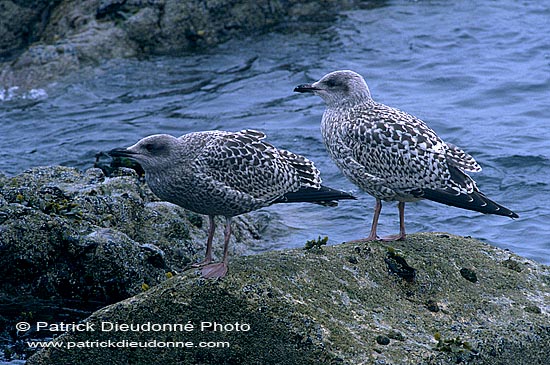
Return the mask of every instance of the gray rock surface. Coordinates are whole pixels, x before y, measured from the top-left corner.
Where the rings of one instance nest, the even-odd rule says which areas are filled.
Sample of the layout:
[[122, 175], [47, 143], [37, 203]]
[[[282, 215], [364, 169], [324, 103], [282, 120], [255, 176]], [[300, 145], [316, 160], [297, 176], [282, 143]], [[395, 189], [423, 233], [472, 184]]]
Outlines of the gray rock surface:
[[[14, 177], [0, 176], [0, 275], [3, 279], [0, 285], [0, 294], [12, 298], [27, 295], [42, 299], [64, 299], [112, 303], [141, 292], [144, 287], [155, 285], [165, 280], [167, 272], [176, 273], [183, 271], [189, 263], [203, 256], [207, 225], [201, 216], [184, 210], [174, 205], [159, 201], [131, 169], [118, 169], [119, 176], [105, 177], [100, 169], [90, 169], [83, 173], [75, 169], [57, 166], [35, 168]], [[253, 236], [258, 237], [252, 221], [240, 217], [235, 225], [235, 254], [243, 253], [254, 241]], [[223, 242], [221, 230], [215, 238], [215, 243]]]
[[[200, 47], [211, 46], [235, 37], [271, 30], [282, 24], [290, 24], [306, 19], [310, 21], [313, 17], [317, 23], [334, 17], [334, 10], [349, 6], [355, 1], [274, 0], [249, 1], [241, 0], [213, 0], [209, 1], [195, 0], [79, 0], [47, 0], [23, 1], [3, 0], [0, 5], [0, 87], [7, 89], [14, 87], [25, 89], [36, 88], [63, 75], [86, 66], [93, 66], [104, 60], [153, 54], [175, 54]], [[307, 25], [300, 24], [303, 32]]]
[[14, 0], [2, 0], [0, 3], [0, 60], [5, 59], [11, 59], [15, 57], [25, 48], [31, 43], [40, 38], [47, 24], [48, 19], [52, 10], [61, 0], [48, 1], [40, 0], [12, 1]]
[[[234, 258], [229, 276], [220, 281], [207, 281], [189, 273], [174, 277], [141, 294], [97, 311], [85, 321], [94, 327], [95, 331], [77, 331], [59, 336], [54, 341], [75, 346], [71, 349], [50, 347], [29, 359], [28, 365], [95, 364], [352, 364], [546, 364], [550, 340], [550, 268], [473, 239], [434, 233], [409, 235], [406, 241], [390, 243], [374, 242], [321, 247], [314, 244], [309, 250], [276, 251], [254, 256]], [[151, 325], [193, 324], [193, 330], [167, 326], [161, 332]], [[192, 343], [190, 348], [162, 348], [163, 343]], [[132, 330], [113, 329], [114, 324], [143, 326]], [[201, 329], [201, 322], [218, 323], [216, 330], [210, 324]], [[148, 344], [146, 349], [137, 347], [139, 342]], [[217, 347], [203, 348], [204, 343]]]

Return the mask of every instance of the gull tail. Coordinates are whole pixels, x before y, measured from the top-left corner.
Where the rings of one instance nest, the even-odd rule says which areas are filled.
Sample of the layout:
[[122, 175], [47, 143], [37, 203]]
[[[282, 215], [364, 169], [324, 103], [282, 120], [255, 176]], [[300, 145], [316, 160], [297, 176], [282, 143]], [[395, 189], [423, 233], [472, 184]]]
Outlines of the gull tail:
[[348, 193], [324, 186], [319, 187], [321, 188], [305, 187], [295, 192], [288, 193], [274, 201], [273, 203], [282, 203], [305, 202], [313, 203], [328, 206], [338, 206], [338, 200], [351, 199], [355, 201], [356, 197]]
[[479, 191], [474, 191], [468, 194], [463, 193], [457, 194], [455, 190], [449, 189], [434, 190], [430, 189], [423, 189], [420, 195], [423, 198], [444, 204], [461, 208], [480, 212], [486, 214], [492, 214], [515, 218], [519, 217], [516, 213], [505, 207], [491, 200]]

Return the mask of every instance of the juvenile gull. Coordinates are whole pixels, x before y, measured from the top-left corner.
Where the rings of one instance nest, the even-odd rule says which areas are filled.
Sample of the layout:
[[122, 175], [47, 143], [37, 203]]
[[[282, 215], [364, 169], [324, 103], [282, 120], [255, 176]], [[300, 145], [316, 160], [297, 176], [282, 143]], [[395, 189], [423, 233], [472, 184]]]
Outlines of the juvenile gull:
[[377, 240], [377, 224], [383, 201], [398, 201], [400, 224], [399, 234], [381, 238], [388, 241], [405, 239], [404, 209], [405, 203], [426, 199], [453, 206], [488, 214], [493, 214], [516, 218], [517, 214], [486, 197], [477, 187], [475, 181], [465, 172], [479, 172], [481, 168], [472, 156], [453, 144], [445, 142], [421, 120], [407, 113], [374, 101], [371, 96], [368, 86], [362, 76], [352, 71], [344, 70], [329, 73], [313, 84], [305, 84], [295, 87], [294, 92], [311, 92], [321, 97], [325, 102], [327, 107], [322, 117], [321, 126], [324, 143], [333, 161], [350, 180], [360, 188], [376, 198], [375, 208], [371, 230], [367, 240]]
[[[148, 136], [131, 147], [111, 150], [109, 154], [114, 157], [126, 157], [139, 163], [145, 171], [145, 178], [150, 188], [160, 199], [170, 202], [197, 213], [209, 215], [209, 229], [205, 260], [193, 266], [202, 267], [202, 276], [208, 278], [225, 276], [228, 265], [228, 246], [231, 233], [231, 223], [232, 217], [276, 203], [307, 202], [333, 206], [341, 199], [356, 199], [349, 194], [329, 188], [321, 185], [320, 172], [311, 161], [304, 157], [285, 150], [279, 149], [264, 141], [264, 133], [252, 130], [245, 130], [238, 132], [212, 131], [189, 133], [178, 138], [164, 134]], [[223, 257], [222, 262], [212, 264], [212, 243], [215, 226], [214, 216], [224, 216], [226, 220]]]

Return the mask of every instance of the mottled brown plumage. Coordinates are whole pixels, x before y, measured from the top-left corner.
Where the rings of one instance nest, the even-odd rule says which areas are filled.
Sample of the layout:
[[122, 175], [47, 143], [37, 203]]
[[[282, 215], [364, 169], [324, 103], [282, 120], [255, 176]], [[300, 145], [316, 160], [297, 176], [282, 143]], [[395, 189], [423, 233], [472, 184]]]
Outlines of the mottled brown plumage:
[[[231, 217], [277, 203], [292, 202], [310, 202], [325, 205], [335, 205], [338, 199], [355, 199], [351, 195], [321, 185], [320, 172], [311, 161], [304, 157], [285, 150], [278, 149], [263, 140], [266, 136], [261, 132], [250, 130], [244, 130], [239, 132], [213, 131], [189, 133], [178, 138], [164, 134], [148, 136], [129, 148], [111, 150], [110, 155], [130, 158], [136, 161], [143, 167], [148, 185], [159, 198], [195, 212], [209, 216], [210, 226], [205, 260], [196, 266], [203, 266], [202, 272], [205, 277], [223, 277], [227, 270], [227, 251], [231, 230]], [[214, 230], [214, 218], [218, 215], [227, 217], [224, 247], [224, 257], [221, 263], [212, 264], [211, 247]]]
[[398, 201], [400, 216], [400, 233], [387, 239], [405, 239], [404, 212], [404, 203], [424, 199], [428, 199], [445, 204], [489, 214], [495, 214], [516, 218], [517, 214], [485, 197], [479, 190], [474, 181], [466, 172], [479, 172], [481, 168], [473, 157], [455, 145], [445, 142], [421, 120], [407, 113], [374, 101], [363, 77], [352, 71], [345, 70], [329, 73], [315, 83], [300, 85], [294, 89], [298, 92], [311, 92], [323, 98], [327, 106], [321, 122], [321, 126], [324, 143], [332, 159], [345, 175], [360, 188], [376, 198], [376, 205], [372, 228], [368, 239], [377, 239], [376, 229], [382, 201]]

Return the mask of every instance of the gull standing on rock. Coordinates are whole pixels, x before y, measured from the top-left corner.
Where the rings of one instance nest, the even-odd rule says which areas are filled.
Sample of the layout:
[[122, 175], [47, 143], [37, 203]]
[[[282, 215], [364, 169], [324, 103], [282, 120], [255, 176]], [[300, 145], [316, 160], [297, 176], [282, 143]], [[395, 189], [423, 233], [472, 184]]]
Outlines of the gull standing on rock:
[[[144, 170], [146, 180], [150, 188], [160, 199], [170, 202], [197, 213], [209, 215], [209, 227], [205, 261], [193, 266], [202, 268], [202, 276], [208, 278], [224, 277], [227, 272], [228, 262], [228, 246], [231, 233], [231, 223], [232, 217], [277, 203], [307, 202], [333, 206], [341, 199], [356, 199], [352, 195], [326, 187], [321, 185], [320, 172], [311, 161], [304, 157], [285, 150], [278, 149], [264, 141], [264, 133], [252, 130], [245, 130], [238, 132], [212, 131], [189, 133], [178, 138], [164, 134], [152, 135], [141, 140], [131, 147], [111, 150], [109, 154], [114, 157], [124, 157], [138, 162]], [[226, 217], [223, 259], [218, 263], [212, 263], [212, 243], [215, 227], [214, 217], [218, 215]]]
[[398, 201], [400, 224], [399, 234], [381, 238], [388, 241], [405, 239], [404, 207], [405, 203], [426, 199], [461, 208], [485, 213], [517, 218], [517, 214], [488, 198], [479, 191], [474, 181], [466, 172], [479, 172], [481, 168], [472, 156], [453, 144], [445, 142], [421, 120], [405, 112], [376, 102], [372, 98], [368, 87], [362, 76], [352, 71], [344, 70], [329, 73], [313, 84], [298, 85], [293, 91], [314, 93], [323, 99], [327, 107], [322, 118], [321, 127], [324, 143], [333, 161], [350, 180], [360, 188], [376, 198], [375, 208], [370, 235], [365, 240], [378, 240], [377, 227], [382, 201]]

